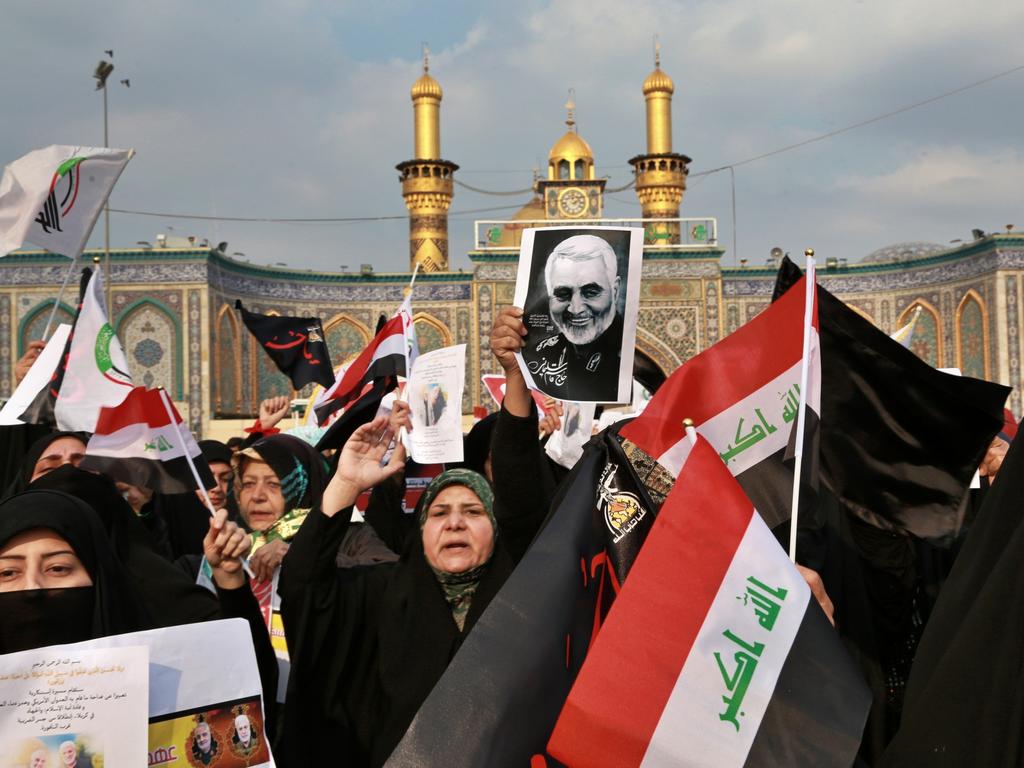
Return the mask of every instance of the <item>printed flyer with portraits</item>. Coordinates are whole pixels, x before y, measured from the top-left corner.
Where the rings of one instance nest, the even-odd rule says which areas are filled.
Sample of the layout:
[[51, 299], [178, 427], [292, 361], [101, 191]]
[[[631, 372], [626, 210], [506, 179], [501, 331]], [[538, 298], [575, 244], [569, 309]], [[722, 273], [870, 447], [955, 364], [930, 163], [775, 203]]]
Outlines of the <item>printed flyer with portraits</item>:
[[462, 401], [465, 384], [465, 343], [420, 354], [413, 365], [405, 389], [413, 430], [403, 430], [403, 440], [412, 459], [421, 464], [461, 462], [463, 458], [462, 415]]
[[[119, 635], [71, 645], [57, 646], [0, 657], [0, 766], [100, 768], [135, 768], [139, 766], [191, 766], [195, 768], [260, 768], [274, 765], [264, 725], [260, 678], [248, 623], [242, 619], [227, 619]], [[68, 708], [72, 719], [58, 721], [63, 729], [59, 733], [44, 731], [37, 716], [36, 723], [18, 723], [27, 716], [17, 711], [26, 696], [51, 697], [46, 707]], [[29, 678], [28, 689], [19, 693], [16, 686], [26, 687], [23, 678], [14, 679], [40, 661], [66, 663], [54, 670], [74, 669], [99, 670], [94, 674], [46, 677], [40, 682]], [[63, 761], [62, 749], [69, 753], [74, 746], [78, 762]], [[31, 763], [35, 752], [39, 763]]]
[[618, 404], [630, 402], [643, 252], [643, 230], [638, 228], [590, 227], [529, 228], [523, 231], [513, 304], [523, 309], [523, 320], [528, 332], [523, 349], [516, 355], [529, 387], [566, 402]]
[[127, 768], [146, 764], [146, 715], [149, 690], [149, 649], [137, 642], [129, 646], [104, 650], [78, 646], [54, 646], [0, 656], [0, 765], [33, 768], [64, 767]]

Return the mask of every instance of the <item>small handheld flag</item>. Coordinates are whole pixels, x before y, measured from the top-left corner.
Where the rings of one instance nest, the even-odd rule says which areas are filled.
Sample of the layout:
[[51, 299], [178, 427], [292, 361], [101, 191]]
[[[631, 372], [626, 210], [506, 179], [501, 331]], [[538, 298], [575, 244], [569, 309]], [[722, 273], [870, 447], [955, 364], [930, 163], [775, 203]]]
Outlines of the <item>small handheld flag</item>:
[[81, 467], [102, 472], [120, 481], [167, 494], [185, 493], [214, 486], [214, 479], [190, 430], [182, 424], [182, 418], [163, 391], [135, 387], [120, 405], [102, 408], [93, 435], [89, 441]]

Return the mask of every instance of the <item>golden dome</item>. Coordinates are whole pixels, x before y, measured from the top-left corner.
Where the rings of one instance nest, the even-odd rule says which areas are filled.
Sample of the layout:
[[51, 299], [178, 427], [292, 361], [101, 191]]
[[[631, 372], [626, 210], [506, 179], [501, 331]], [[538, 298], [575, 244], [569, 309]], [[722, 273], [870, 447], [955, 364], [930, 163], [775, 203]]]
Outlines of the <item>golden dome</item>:
[[411, 91], [411, 98], [415, 100], [426, 97], [430, 97], [442, 100], [442, 90], [440, 84], [426, 72], [413, 84]]
[[658, 65], [645, 80], [643, 84], [643, 93], [645, 96], [651, 93], [658, 92], [663, 92], [671, 95], [674, 91], [674, 84], [671, 78], [661, 70]]
[[549, 153], [549, 162], [565, 159], [571, 162], [580, 159], [593, 161], [593, 154], [589, 144], [574, 131], [569, 130], [554, 144]]

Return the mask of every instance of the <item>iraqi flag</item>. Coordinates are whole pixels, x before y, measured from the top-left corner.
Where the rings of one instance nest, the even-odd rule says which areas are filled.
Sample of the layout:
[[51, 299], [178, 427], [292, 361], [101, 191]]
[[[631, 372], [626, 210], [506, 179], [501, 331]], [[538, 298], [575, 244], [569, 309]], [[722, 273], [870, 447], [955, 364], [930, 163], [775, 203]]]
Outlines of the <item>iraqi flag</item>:
[[366, 385], [383, 376], [406, 376], [408, 351], [403, 318], [397, 313], [381, 327], [370, 343], [348, 367], [344, 374], [328, 389], [324, 391], [314, 409], [318, 423], [323, 424], [331, 414], [360, 397]]
[[164, 391], [135, 387], [119, 406], [102, 408], [93, 434], [88, 443], [81, 468], [102, 472], [117, 480], [165, 494], [187, 493], [198, 489], [197, 478], [207, 488], [214, 487], [214, 479], [191, 432]]
[[235, 305], [240, 312], [244, 324], [280, 371], [288, 376], [296, 390], [314, 382], [329, 388], [335, 380], [321, 319], [259, 314], [245, 309], [239, 299]]
[[60, 430], [94, 432], [101, 408], [120, 404], [132, 388], [132, 380], [123, 348], [108, 320], [101, 272], [97, 267], [89, 280], [71, 336], [54, 408], [56, 423]]
[[33, 151], [6, 166], [0, 182], [0, 256], [4, 256], [28, 242], [42, 247], [51, 252], [77, 259], [88, 240], [96, 221], [123, 169], [134, 154], [134, 150], [128, 150], [55, 145]]
[[[774, 528], [790, 517], [793, 470], [783, 462], [794, 450], [796, 416], [799, 410], [805, 312], [805, 282], [801, 282], [744, 326], [678, 368], [659, 389], [641, 415], [620, 430], [622, 435], [652, 456], [673, 475], [677, 475], [690, 448], [682, 421], [691, 419], [698, 433], [707, 439], [753, 501], [769, 526]], [[814, 478], [814, 445], [821, 399], [817, 306], [812, 307], [804, 456], [809, 455], [811, 467], [804, 467], [808, 477]]]
[[852, 766], [870, 703], [869, 691], [809, 589], [720, 458], [719, 451], [700, 438], [683, 459], [682, 469], [577, 677], [548, 744], [549, 753], [564, 764], [624, 768], [631, 766]]

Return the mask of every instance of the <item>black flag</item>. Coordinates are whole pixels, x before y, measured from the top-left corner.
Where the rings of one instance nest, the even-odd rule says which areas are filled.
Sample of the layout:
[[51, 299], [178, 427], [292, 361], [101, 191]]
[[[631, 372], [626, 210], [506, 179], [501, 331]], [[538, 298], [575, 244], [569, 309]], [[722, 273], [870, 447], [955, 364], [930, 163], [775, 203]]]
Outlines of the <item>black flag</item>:
[[1018, 434], [1011, 446], [939, 597], [917, 650], [906, 691], [900, 728], [880, 763], [888, 768], [911, 766], [1018, 766], [1024, 763], [1024, 744], [1021, 727], [1024, 706], [1024, 603], [1020, 600], [1024, 585], [1024, 531], [1020, 501], [1024, 492], [1024, 439]]
[[[867, 522], [886, 530], [903, 530], [936, 543], [948, 543], [961, 526], [963, 504], [969, 484], [990, 443], [1003, 425], [1003, 403], [1011, 390], [1004, 386], [938, 371], [863, 318], [819, 285], [817, 289], [822, 367], [820, 477], [850, 511]], [[786, 257], [780, 268], [773, 299], [781, 295], [800, 278], [801, 270]]]
[[288, 376], [297, 390], [314, 381], [326, 388], [334, 384], [334, 375], [322, 325], [320, 319], [267, 315], [250, 312], [243, 307], [241, 301], [237, 299], [236, 307], [241, 313], [243, 322], [282, 373]]

